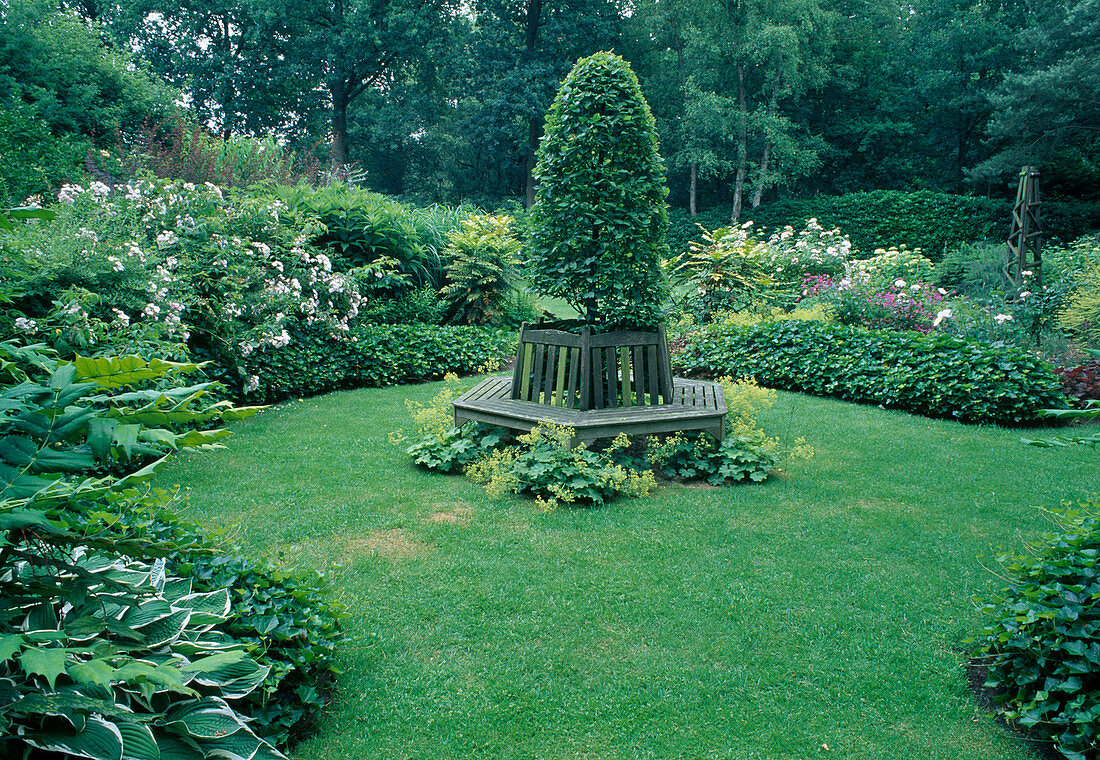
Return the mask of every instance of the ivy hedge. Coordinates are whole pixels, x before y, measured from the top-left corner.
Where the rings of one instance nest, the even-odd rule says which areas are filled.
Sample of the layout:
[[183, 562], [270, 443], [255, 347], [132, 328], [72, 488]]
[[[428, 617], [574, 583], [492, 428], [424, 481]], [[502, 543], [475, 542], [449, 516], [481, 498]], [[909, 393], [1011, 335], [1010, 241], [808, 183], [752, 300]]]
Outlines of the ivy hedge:
[[688, 375], [754, 377], [761, 385], [898, 409], [926, 416], [948, 418], [971, 423], [1022, 424], [1036, 422], [1040, 409], [1062, 407], [1068, 404], [1059, 381], [1047, 363], [1013, 347], [991, 345], [942, 334], [896, 333], [825, 323], [788, 321], [745, 327], [708, 326], [674, 341], [673, 368]]
[[244, 374], [249, 399], [267, 403], [340, 389], [393, 385], [438, 379], [450, 371], [461, 374], [475, 372], [494, 361], [512, 355], [515, 350], [516, 331], [482, 327], [417, 324], [393, 325], [360, 324], [352, 326], [348, 333], [335, 337], [326, 328], [299, 326], [291, 331], [291, 343], [285, 347], [259, 349], [242, 361], [239, 371]]
[[[903, 244], [910, 248], [921, 248], [924, 255], [937, 262], [951, 246], [978, 241], [1007, 239], [1010, 229], [1012, 201], [927, 191], [909, 192], [880, 190], [833, 196], [781, 200], [743, 211], [741, 222], [752, 220], [755, 226], [775, 230], [789, 224], [800, 230], [808, 218], [816, 218], [827, 229], [837, 227], [847, 234], [862, 256], [868, 256], [877, 248]], [[1100, 203], [1044, 201], [1041, 210], [1043, 230], [1047, 239], [1069, 241], [1100, 227]], [[698, 238], [697, 222], [710, 229], [730, 224], [728, 207], [705, 211], [693, 220], [683, 211], [674, 211], [670, 216], [669, 244], [673, 254], [687, 249], [687, 241]]]
[[1052, 744], [1067, 760], [1089, 760], [1100, 756], [1100, 536], [1100, 501], [1095, 499], [1072, 506], [1059, 515], [1059, 531], [1045, 535], [1028, 556], [1001, 555], [997, 558], [1010, 584], [981, 607], [987, 621], [971, 642], [977, 663], [987, 666], [986, 687], [992, 689], [1006, 718]]

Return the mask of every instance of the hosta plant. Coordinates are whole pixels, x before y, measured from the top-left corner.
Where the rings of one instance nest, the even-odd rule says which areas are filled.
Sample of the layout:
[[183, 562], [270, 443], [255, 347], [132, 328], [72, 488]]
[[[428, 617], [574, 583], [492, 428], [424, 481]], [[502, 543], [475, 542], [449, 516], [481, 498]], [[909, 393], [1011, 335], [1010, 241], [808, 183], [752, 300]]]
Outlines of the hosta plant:
[[[284, 757], [272, 746], [258, 737], [232, 705], [262, 684], [269, 669], [256, 663], [243, 646], [213, 628], [226, 620], [231, 606], [228, 589], [195, 594], [190, 580], [166, 575], [164, 559], [146, 564], [87, 549], [53, 550], [44, 558], [41, 544], [4, 542], [0, 555], [0, 733], [4, 756], [21, 756], [33, 749], [61, 757], [74, 756], [98, 760], [180, 758], [246, 758], [253, 760]], [[7, 514], [5, 529], [22, 519], [19, 513]]]
[[26, 498], [61, 478], [124, 474], [176, 450], [194, 450], [213, 447], [229, 433], [223, 429], [193, 429], [255, 413], [256, 408], [236, 408], [228, 401], [218, 400], [210, 382], [180, 387], [173, 379], [200, 370], [199, 365], [142, 359], [134, 356], [93, 358], [78, 357], [72, 362], [62, 362], [44, 346], [23, 346], [7, 342], [0, 344], [0, 498]]

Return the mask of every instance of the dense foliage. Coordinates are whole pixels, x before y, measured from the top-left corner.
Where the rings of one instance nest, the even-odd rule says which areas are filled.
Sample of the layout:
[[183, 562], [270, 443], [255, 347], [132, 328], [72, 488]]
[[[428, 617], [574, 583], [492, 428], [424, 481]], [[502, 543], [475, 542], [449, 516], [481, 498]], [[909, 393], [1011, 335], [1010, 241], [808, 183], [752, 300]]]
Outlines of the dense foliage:
[[685, 336], [683, 346], [672, 355], [673, 367], [690, 374], [715, 376], [726, 375], [755, 377], [763, 385], [900, 409], [927, 416], [951, 418], [966, 422], [1029, 423], [1036, 421], [1039, 410], [1066, 405], [1061, 385], [1046, 363], [1020, 350], [970, 341], [948, 335], [877, 331], [863, 328], [803, 321], [774, 323], [750, 327], [709, 327]]
[[276, 749], [309, 724], [324, 703], [323, 691], [332, 677], [338, 613], [325, 598], [317, 578], [281, 573], [274, 568], [232, 556], [237, 549], [223, 540], [212, 540], [174, 514], [172, 496], [140, 487], [167, 451], [218, 447], [228, 431], [205, 427], [255, 412], [218, 399], [217, 387], [208, 382], [185, 386], [179, 377], [197, 373], [201, 367], [130, 356], [60, 361], [49, 348], [0, 343], [0, 453], [0, 671], [5, 685], [0, 712], [6, 751], [34, 748], [44, 753], [95, 758], [140, 758], [283, 757]]
[[1074, 511], [1061, 515], [1059, 531], [1042, 536], [1028, 556], [1001, 555], [998, 559], [1011, 584], [983, 606], [987, 620], [973, 641], [977, 662], [988, 667], [986, 686], [994, 690], [1007, 718], [1044, 739], [1053, 741], [1058, 751], [1069, 760], [1089, 760], [1100, 756], [1100, 537], [1099, 501], [1078, 504]]
[[530, 218], [530, 277], [535, 290], [565, 299], [591, 322], [601, 322], [622, 327], [653, 327], [660, 322], [663, 297], [661, 259], [667, 257], [664, 170], [659, 156], [654, 123], [635, 76], [624, 59], [609, 53], [600, 53], [578, 62], [563, 84], [547, 116], [545, 137], [540, 144], [535, 175], [540, 183]]
[[[856, 256], [868, 257], [874, 249], [904, 244], [925, 251], [930, 260], [938, 261], [961, 244], [984, 240], [1005, 240], [1010, 232], [1012, 201], [977, 196], [925, 191], [875, 190], [832, 195], [820, 195], [805, 199], [784, 199], [744, 211], [740, 219], [753, 221], [756, 228], [772, 233], [788, 225], [801, 228], [811, 217], [827, 228], [838, 228], [849, 234]], [[1047, 240], [1070, 241], [1100, 226], [1100, 204], [1044, 201], [1041, 210], [1044, 235]], [[686, 250], [688, 242], [698, 236], [698, 223], [713, 229], [729, 223], [728, 210], [719, 208], [701, 212], [694, 218], [678, 208], [670, 214], [669, 244], [674, 253]]]
[[335, 341], [325, 330], [296, 329], [292, 334], [294, 351], [263, 350], [252, 353], [242, 365], [248, 376], [246, 390], [248, 397], [271, 401], [345, 388], [388, 385], [438, 379], [448, 372], [473, 373], [514, 352], [514, 331], [484, 327], [413, 325], [355, 325], [344, 338]]

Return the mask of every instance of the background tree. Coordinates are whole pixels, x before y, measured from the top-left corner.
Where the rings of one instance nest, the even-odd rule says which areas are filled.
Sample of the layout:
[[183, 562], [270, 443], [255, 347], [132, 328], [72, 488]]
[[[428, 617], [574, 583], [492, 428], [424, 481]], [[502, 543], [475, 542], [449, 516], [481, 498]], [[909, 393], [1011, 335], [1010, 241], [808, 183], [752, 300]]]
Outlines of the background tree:
[[126, 0], [102, 9], [92, 0], [85, 0], [77, 6], [88, 16], [102, 18], [120, 38], [126, 40], [158, 76], [186, 93], [187, 103], [198, 120], [223, 136], [277, 134], [292, 141], [302, 139], [317, 110], [324, 105], [316, 95], [317, 73], [303, 61], [293, 34], [282, 17], [270, 11], [267, 5], [247, 0], [219, 0], [216, 4], [199, 0]]
[[528, 207], [534, 200], [535, 187], [532, 173], [544, 116], [561, 81], [575, 61], [598, 50], [613, 48], [619, 40], [621, 21], [619, 5], [613, 0], [475, 0], [471, 5], [468, 30], [462, 44], [456, 47], [450, 66], [450, 97], [457, 105], [453, 130], [461, 142], [468, 146], [462, 159], [460, 186], [479, 194], [523, 196]]
[[144, 120], [161, 118], [176, 110], [173, 102], [180, 94], [136, 64], [125, 48], [117, 45], [101, 24], [84, 21], [74, 13], [42, 0], [11, 0], [0, 7], [0, 156], [0, 205], [20, 204], [28, 195], [56, 187], [64, 180], [81, 178], [86, 150], [91, 146], [105, 148], [113, 145], [120, 133], [138, 129]]
[[1065, 196], [1100, 199], [1100, 99], [1100, 0], [1064, 0], [1057, 2], [1029, 4], [1026, 22], [1014, 41], [1020, 63], [989, 96], [992, 113], [990, 132], [996, 150], [991, 157], [975, 166], [970, 176], [976, 180], [1004, 179], [1016, 173], [1024, 163], [1042, 166], [1044, 190]]
[[539, 147], [535, 172], [539, 185], [530, 220], [531, 282], [537, 291], [563, 298], [584, 314], [584, 320], [619, 326], [653, 327], [660, 322], [663, 297], [662, 259], [667, 256], [664, 170], [660, 159], [654, 122], [633, 71], [621, 57], [603, 51], [580, 61], [566, 78], [547, 115], [545, 135]]

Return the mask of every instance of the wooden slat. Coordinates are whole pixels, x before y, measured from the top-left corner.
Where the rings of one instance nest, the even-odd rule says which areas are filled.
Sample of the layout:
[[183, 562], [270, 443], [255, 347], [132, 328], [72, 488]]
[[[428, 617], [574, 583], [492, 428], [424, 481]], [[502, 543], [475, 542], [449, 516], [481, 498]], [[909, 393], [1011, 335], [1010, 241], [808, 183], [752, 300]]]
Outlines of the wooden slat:
[[601, 348], [638, 344], [643, 345], [654, 344], [659, 341], [658, 334], [646, 332], [621, 331], [591, 336], [591, 346]]
[[635, 404], [641, 406], [646, 404], [645, 370], [644, 365], [644, 347], [636, 345], [633, 349], [633, 361], [634, 383], [636, 397]]
[[569, 364], [568, 397], [566, 403], [567, 408], [574, 408], [577, 404], [577, 398], [580, 372], [579, 371], [581, 348], [571, 348], [569, 351]]
[[625, 407], [633, 405], [630, 350], [626, 347], [622, 347], [618, 350], [621, 373], [620, 371], [621, 397], [621, 405]]
[[661, 403], [657, 389], [658, 385], [657, 348], [654, 344], [646, 348], [646, 375], [649, 398], [650, 405], [657, 405]]
[[535, 354], [531, 384], [531, 394], [526, 400], [539, 402], [545, 368], [545, 360], [546, 350], [544, 345], [539, 344], [535, 344]]
[[524, 337], [526, 342], [544, 345], [559, 346], [576, 347], [580, 345], [580, 336], [563, 331], [538, 329], [537, 327], [528, 330]]
[[618, 382], [617, 356], [614, 348], [602, 348], [604, 355], [605, 378], [607, 395], [605, 405], [609, 407], [617, 406]]
[[591, 349], [589, 352], [592, 364], [591, 380], [592, 386], [592, 392], [594, 396], [594, 407], [600, 408], [605, 406], [604, 397], [604, 390], [605, 386], [604, 377], [603, 351], [599, 349]]
[[544, 370], [543, 385], [543, 394], [542, 403], [549, 405], [554, 405], [553, 401], [554, 379], [555, 381], [557, 357], [558, 351], [553, 347], [547, 345], [546, 352], [546, 365]]
[[658, 365], [660, 393], [665, 396], [671, 394], [673, 386], [673, 382], [667, 344], [667, 337], [664, 325], [658, 327], [659, 342], [660, 349], [658, 355], [659, 367]]
[[521, 376], [521, 390], [518, 398], [522, 400], [529, 400], [531, 374], [533, 362], [534, 347], [530, 344], [524, 344], [525, 349]]
[[567, 359], [570, 349], [565, 346], [561, 346], [558, 351], [557, 362], [556, 381], [553, 402], [553, 406], [564, 406], [564, 390], [567, 367]]

